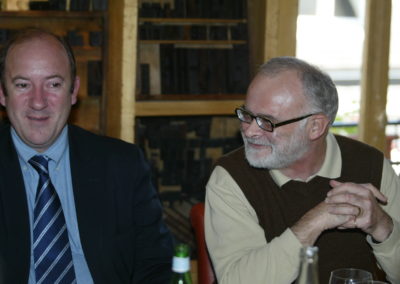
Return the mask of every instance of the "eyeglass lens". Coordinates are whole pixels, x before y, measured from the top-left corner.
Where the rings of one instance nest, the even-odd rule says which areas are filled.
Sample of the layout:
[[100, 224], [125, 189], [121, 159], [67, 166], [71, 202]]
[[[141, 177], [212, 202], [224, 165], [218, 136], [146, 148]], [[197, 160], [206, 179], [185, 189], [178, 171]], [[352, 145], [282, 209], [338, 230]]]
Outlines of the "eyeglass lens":
[[251, 123], [253, 119], [256, 119], [257, 125], [261, 128], [267, 131], [272, 131], [273, 128], [272, 123], [272, 122], [267, 119], [262, 117], [256, 116], [245, 110], [240, 108], [239, 107], [236, 111], [238, 118], [243, 122], [247, 123]]

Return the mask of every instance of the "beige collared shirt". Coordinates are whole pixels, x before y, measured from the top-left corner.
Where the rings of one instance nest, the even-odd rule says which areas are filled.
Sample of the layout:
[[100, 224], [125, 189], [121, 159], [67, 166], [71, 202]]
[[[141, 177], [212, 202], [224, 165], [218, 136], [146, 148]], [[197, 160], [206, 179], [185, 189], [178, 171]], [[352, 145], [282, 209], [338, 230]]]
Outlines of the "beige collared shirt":
[[[206, 241], [218, 279], [220, 284], [263, 283], [277, 283], [281, 284], [290, 283], [296, 279], [300, 262], [299, 255], [301, 244], [289, 228], [270, 242], [266, 243], [264, 231], [259, 225], [256, 213], [235, 181], [224, 168], [217, 166], [214, 170], [207, 184], [205, 220]], [[380, 265], [384, 269], [392, 283], [400, 283], [400, 181], [390, 164], [385, 158], [380, 191], [388, 197], [388, 204], [382, 207], [393, 218], [394, 226], [393, 232], [385, 242], [378, 244], [373, 244], [368, 236], [367, 240], [371, 245]], [[329, 134], [327, 138], [327, 149], [322, 167], [315, 175], [333, 179], [340, 176], [342, 163], [340, 149], [333, 135]], [[281, 186], [290, 180], [278, 170], [269, 171], [277, 185]]]

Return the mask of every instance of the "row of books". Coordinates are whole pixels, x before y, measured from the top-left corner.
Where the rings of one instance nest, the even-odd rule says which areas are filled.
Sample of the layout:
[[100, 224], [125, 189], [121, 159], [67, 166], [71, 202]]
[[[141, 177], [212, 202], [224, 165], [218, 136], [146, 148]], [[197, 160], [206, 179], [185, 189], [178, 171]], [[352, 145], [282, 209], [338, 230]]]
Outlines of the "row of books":
[[213, 40], [247, 40], [247, 25], [242, 22], [232, 26], [216, 25], [205, 26], [207, 25], [194, 25], [190, 26], [174, 25], [158, 25], [151, 23], [144, 23], [139, 26], [139, 38], [142, 40]]
[[[188, 48], [176, 48], [172, 45], [160, 45], [160, 61], [161, 93], [166, 95], [171, 94], [241, 94], [245, 93], [249, 82], [249, 64], [248, 49], [246, 45], [235, 45], [231, 48], [222, 49]], [[148, 66], [142, 64], [140, 69], [141, 71], [141, 94], [148, 94], [149, 90], [150, 74]]]
[[29, 6], [30, 10], [48, 10], [69, 11], [106, 11], [108, 6], [107, 0], [49, 0], [47, 1], [30, 1]]
[[139, 16], [143, 17], [164, 18], [162, 17], [181, 18], [220, 18], [233, 19], [246, 18], [247, 10], [247, 0], [175, 0], [173, 7], [168, 3], [163, 4], [155, 2], [143, 2], [139, 7]]

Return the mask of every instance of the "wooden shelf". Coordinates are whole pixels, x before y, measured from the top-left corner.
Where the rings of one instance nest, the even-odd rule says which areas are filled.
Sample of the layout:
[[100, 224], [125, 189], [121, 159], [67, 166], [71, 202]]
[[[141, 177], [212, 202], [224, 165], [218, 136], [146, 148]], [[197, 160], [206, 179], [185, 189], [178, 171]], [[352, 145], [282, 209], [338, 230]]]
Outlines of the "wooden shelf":
[[204, 115], [234, 115], [234, 109], [244, 103], [245, 96], [240, 94], [235, 94], [229, 95], [225, 94], [217, 95], [174, 95], [142, 96], [138, 97], [135, 104], [135, 116], [141, 117], [150, 116], [181, 116]]
[[183, 44], [194, 45], [232, 45], [245, 44], [248, 42], [244, 40], [140, 40], [141, 45], [142, 44], [180, 44], [185, 45]]
[[188, 24], [190, 25], [197, 24], [204, 25], [202, 24], [215, 25], [220, 25], [222, 24], [227, 25], [232, 24], [247, 23], [247, 19], [221, 19], [199, 18], [139, 18], [139, 24], [146, 23], [151, 23], [164, 25], [165, 24], [169, 24], [180, 25]]
[[56, 11], [2, 11], [0, 14], [0, 29], [8, 29], [12, 30], [24, 28], [28, 26], [32, 27], [45, 28], [55, 32], [63, 30], [79, 30], [102, 31], [104, 25], [103, 21], [105, 13], [103, 12], [78, 12]]
[[216, 100], [214, 101], [137, 101], [135, 104], [135, 116], [139, 117], [152, 116], [182, 116], [205, 115], [233, 115], [235, 108], [242, 105], [244, 101], [242, 100]]

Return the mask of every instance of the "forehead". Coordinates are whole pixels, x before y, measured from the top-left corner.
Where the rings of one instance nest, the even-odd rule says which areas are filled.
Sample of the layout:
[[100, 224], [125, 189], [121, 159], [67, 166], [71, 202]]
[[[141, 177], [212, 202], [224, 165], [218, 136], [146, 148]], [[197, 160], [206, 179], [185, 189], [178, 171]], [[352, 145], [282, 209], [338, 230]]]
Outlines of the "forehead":
[[15, 68], [27, 68], [29, 67], [39, 69], [40, 67], [47, 68], [54, 65], [54, 68], [61, 68], [64, 66], [69, 69], [69, 64], [67, 52], [61, 43], [56, 39], [48, 35], [44, 35], [26, 39], [17, 42], [12, 45], [9, 50], [6, 57], [5, 66], [7, 70]]
[[279, 117], [288, 112], [288, 114], [282, 117], [289, 116], [298, 112], [297, 108], [303, 108], [306, 102], [302, 83], [296, 71], [284, 71], [272, 76], [270, 75], [258, 74], [251, 83], [248, 89], [246, 99], [246, 107], [253, 112], [263, 114]]

